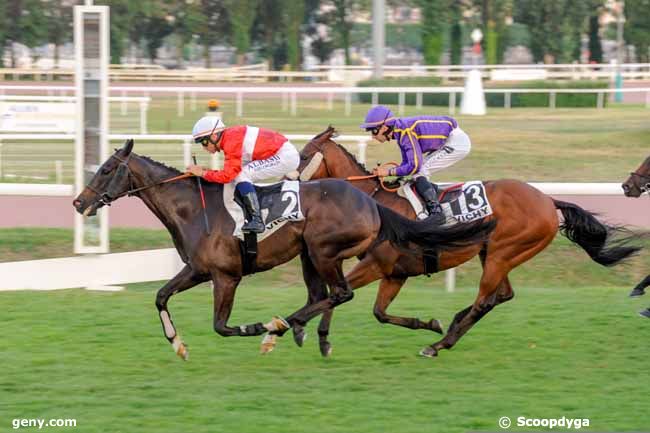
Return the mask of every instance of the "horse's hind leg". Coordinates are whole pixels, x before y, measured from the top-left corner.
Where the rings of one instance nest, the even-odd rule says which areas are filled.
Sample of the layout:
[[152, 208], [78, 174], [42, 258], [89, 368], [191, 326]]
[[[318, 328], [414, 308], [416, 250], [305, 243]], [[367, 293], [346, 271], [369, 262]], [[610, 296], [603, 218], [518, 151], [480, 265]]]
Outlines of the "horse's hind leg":
[[386, 313], [387, 308], [397, 295], [407, 278], [389, 278], [387, 277], [381, 280], [375, 303], [373, 312], [378, 321], [382, 323], [387, 323], [412, 329], [424, 329], [433, 331], [442, 334], [442, 330], [440, 322], [436, 319], [432, 319], [427, 322], [423, 322], [416, 318], [402, 317], [390, 315]]
[[630, 294], [629, 296], [632, 297], [637, 297], [641, 296], [645, 294], [645, 288], [650, 285], [650, 275], [648, 275], [638, 284], [634, 288]]
[[168, 282], [157, 292], [156, 303], [164, 333], [169, 342], [171, 343], [175, 353], [183, 359], [187, 361], [189, 354], [187, 347], [182, 341], [177, 332], [167, 308], [167, 304], [170, 297], [176, 294], [191, 288], [202, 282], [207, 281], [208, 277], [203, 277], [194, 273], [191, 267], [185, 266], [177, 275]]

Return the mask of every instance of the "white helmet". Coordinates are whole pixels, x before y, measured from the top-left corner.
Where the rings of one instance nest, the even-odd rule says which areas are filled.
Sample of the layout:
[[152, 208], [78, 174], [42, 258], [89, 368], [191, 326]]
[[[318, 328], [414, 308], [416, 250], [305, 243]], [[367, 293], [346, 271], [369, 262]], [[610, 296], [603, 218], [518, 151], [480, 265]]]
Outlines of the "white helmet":
[[205, 116], [198, 120], [195, 124], [192, 131], [192, 135], [195, 142], [201, 138], [211, 135], [213, 133], [217, 133], [223, 131], [226, 127], [223, 121], [219, 117], [211, 116]]

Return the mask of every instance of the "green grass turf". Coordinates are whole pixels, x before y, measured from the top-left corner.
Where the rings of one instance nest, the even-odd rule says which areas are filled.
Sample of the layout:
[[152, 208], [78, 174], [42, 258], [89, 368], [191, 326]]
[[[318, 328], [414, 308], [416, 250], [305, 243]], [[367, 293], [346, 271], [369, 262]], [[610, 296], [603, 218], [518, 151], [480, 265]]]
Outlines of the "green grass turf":
[[[176, 358], [163, 335], [154, 305], [155, 292], [162, 283], [134, 284], [121, 293], [94, 293], [81, 290], [0, 293], [3, 342], [0, 346], [0, 431], [10, 431], [12, 418], [75, 418], [77, 428], [57, 428], [50, 431], [115, 432], [359, 432], [439, 432], [500, 431], [497, 422], [501, 416], [539, 418], [589, 418], [591, 431], [642, 431], [647, 428], [647, 342], [650, 335], [650, 322], [634, 315], [641, 303], [624, 297], [628, 288], [599, 285], [575, 289], [549, 284], [542, 289], [513, 276], [516, 299], [491, 311], [455, 348], [434, 359], [419, 358], [416, 352], [437, 339], [435, 334], [378, 324], [370, 312], [376, 285], [358, 290], [354, 299], [335, 312], [331, 336], [333, 356], [323, 360], [316, 345], [315, 322], [310, 324], [305, 348], [296, 348], [288, 334], [270, 356], [257, 355], [260, 338], [222, 338], [213, 332], [210, 288], [205, 284], [173, 298], [169, 307], [179, 331], [191, 349], [189, 363]], [[274, 314], [285, 314], [304, 303], [304, 288], [262, 276], [245, 279], [239, 291], [230, 324], [235, 325], [269, 319]], [[428, 319], [433, 315], [448, 324], [456, 311], [471, 303], [476, 291], [468, 285], [451, 294], [443, 292], [442, 279], [412, 278], [389, 311]], [[539, 431], [545, 429], [517, 427], [510, 431]]]
[[[650, 110], [640, 106], [616, 105], [602, 110], [587, 108], [571, 109], [523, 108], [513, 109], [491, 108], [486, 116], [457, 116], [461, 126], [470, 136], [473, 143], [472, 152], [469, 157], [442, 173], [439, 180], [453, 180], [515, 178], [528, 181], [572, 181], [621, 182], [646, 157], [650, 132]], [[358, 135], [364, 133], [358, 127], [370, 105], [353, 103], [351, 116], [345, 116], [344, 103], [337, 101], [330, 112], [324, 100], [298, 98], [298, 116], [294, 117], [282, 110], [279, 99], [245, 99], [243, 118], [235, 117], [235, 105], [233, 99], [221, 98], [226, 124], [231, 125], [243, 123], [275, 129], [286, 134], [318, 134], [329, 124], [333, 124], [345, 135]], [[54, 182], [54, 161], [63, 160], [64, 182], [71, 182], [73, 174], [73, 147], [71, 143], [22, 143], [3, 142], [2, 157], [2, 173], [45, 177], [41, 179], [3, 177], [2, 182]], [[194, 112], [186, 99], [185, 116], [178, 116], [176, 98], [154, 97], [149, 112], [149, 133], [189, 134], [194, 123], [203, 113], [200, 99]], [[148, 155], [182, 169], [182, 149], [179, 143], [150, 143], [138, 141], [135, 149], [137, 153]], [[399, 161], [400, 157], [394, 143], [382, 145], [373, 141], [367, 149], [367, 162], [370, 167], [377, 162]], [[426, 107], [419, 111], [414, 106], [406, 106], [404, 115], [429, 114], [447, 114], [447, 107]], [[202, 164], [208, 164], [208, 155], [197, 146], [193, 149]], [[121, 131], [122, 120], [115, 120], [114, 134]], [[356, 149], [355, 143], [346, 143], [352, 150]], [[121, 143], [113, 142], [110, 147], [118, 147]], [[297, 141], [299, 147], [305, 144]]]

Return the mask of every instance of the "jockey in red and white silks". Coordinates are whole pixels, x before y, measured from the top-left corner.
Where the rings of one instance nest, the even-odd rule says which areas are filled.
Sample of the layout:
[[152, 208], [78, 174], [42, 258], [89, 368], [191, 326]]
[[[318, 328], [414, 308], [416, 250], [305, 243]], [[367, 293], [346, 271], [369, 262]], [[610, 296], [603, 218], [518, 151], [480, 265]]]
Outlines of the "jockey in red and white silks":
[[188, 166], [188, 171], [209, 181], [225, 184], [234, 181], [237, 190], [243, 199], [248, 222], [242, 227], [243, 231], [259, 233], [264, 232], [264, 225], [261, 215], [259, 203], [253, 183], [284, 175], [297, 169], [300, 159], [297, 149], [282, 135], [269, 129], [247, 126], [226, 127], [221, 119], [213, 116], [202, 117], [195, 125], [192, 134], [195, 142], [201, 144], [209, 153], [224, 152], [224, 168], [220, 170], [211, 170], [195, 165]]

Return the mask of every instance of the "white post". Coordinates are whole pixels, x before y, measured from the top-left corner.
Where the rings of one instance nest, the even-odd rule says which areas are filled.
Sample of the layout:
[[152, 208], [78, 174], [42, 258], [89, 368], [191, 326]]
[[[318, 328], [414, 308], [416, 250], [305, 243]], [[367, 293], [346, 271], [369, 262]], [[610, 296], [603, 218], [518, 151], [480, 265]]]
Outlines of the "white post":
[[192, 144], [189, 137], [188, 137], [184, 139], [183, 144], [183, 158], [184, 166], [187, 167], [192, 164], [192, 160], [191, 155]]
[[128, 104], [126, 98], [126, 94], [125, 90], [122, 90], [121, 93], [122, 98], [123, 98], [121, 102], [121, 113], [124, 117], [125, 116], [128, 114]]
[[549, 108], [554, 109], [556, 108], [556, 93], [552, 91], [553, 92], [550, 92], [549, 104]]
[[178, 92], [177, 103], [178, 101], [178, 115], [179, 117], [183, 117], [184, 115], [184, 93], [182, 92]]
[[445, 276], [445, 280], [446, 290], [449, 293], [453, 293], [455, 290], [455, 286], [456, 268], [451, 268], [446, 270]]
[[373, 0], [372, 5], [372, 37], [373, 59], [373, 79], [379, 79], [383, 78], [384, 51], [385, 45], [385, 16], [386, 12], [385, 7], [385, 0]]
[[291, 99], [290, 112], [292, 116], [296, 116], [297, 112], [297, 106], [296, 108], [297, 102], [297, 97], [296, 92], [292, 92], [291, 95]]
[[281, 105], [281, 109], [284, 113], [285, 112], [288, 110], [288, 102], [289, 96], [287, 92], [283, 92], [282, 94]]
[[602, 109], [604, 105], [604, 93], [602, 92], [598, 92], [597, 97], [597, 107], [598, 109]]
[[404, 113], [405, 97], [405, 93], [404, 92], [400, 92], [398, 96], [398, 113], [401, 115], [405, 114]]
[[450, 115], [454, 115], [455, 114], [456, 100], [456, 92], [451, 91], [449, 95], [449, 113]]
[[56, 160], [55, 163], [55, 171], [56, 183], [58, 184], [62, 184], [63, 182], [63, 174], [62, 161], [60, 160]]
[[511, 93], [509, 92], [505, 92], [504, 99], [504, 108], [510, 109], [511, 107]]
[[143, 134], [147, 134], [147, 118], [148, 102], [144, 101], [140, 101], [140, 133]]
[[237, 117], [242, 117], [243, 115], [243, 96], [242, 92], [237, 92], [236, 97], [236, 113]]
[[358, 160], [361, 164], [365, 164], [366, 160], [366, 154], [367, 142], [364, 140], [360, 140], [357, 145], [357, 156]]
[[372, 98], [371, 103], [373, 106], [378, 105], [378, 93], [376, 92], [372, 92]]
[[419, 93], [416, 93], [416, 108], [417, 110], [421, 110], [422, 108], [423, 100], [423, 96], [421, 92], [417, 92]]
[[345, 96], [345, 114], [346, 116], [350, 116], [351, 114], [351, 95], [350, 93], [346, 93]]

